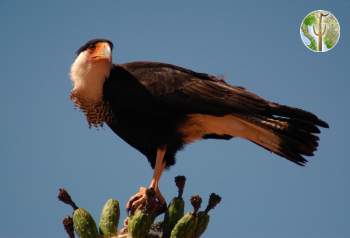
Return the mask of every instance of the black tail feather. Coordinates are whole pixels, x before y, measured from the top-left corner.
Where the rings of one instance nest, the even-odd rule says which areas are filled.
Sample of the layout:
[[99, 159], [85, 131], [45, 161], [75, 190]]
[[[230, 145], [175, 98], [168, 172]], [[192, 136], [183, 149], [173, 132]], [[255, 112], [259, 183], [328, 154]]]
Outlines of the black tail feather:
[[302, 121], [306, 123], [311, 123], [324, 128], [329, 128], [329, 124], [324, 121], [320, 119], [315, 115], [314, 114], [301, 109], [278, 104], [276, 103], [270, 103], [270, 107], [269, 110], [271, 114], [271, 115], [275, 115], [283, 117], [292, 118], [290, 119], [298, 120]]
[[[303, 166], [308, 162], [303, 156], [313, 156], [319, 144], [319, 137], [316, 135], [320, 133], [319, 127], [329, 128], [329, 125], [324, 121], [320, 119], [315, 115], [309, 112], [299, 109], [286, 106], [282, 106], [274, 103], [272, 103], [268, 111], [268, 114], [260, 115], [256, 115], [254, 119], [250, 118], [249, 121], [270, 131], [271, 135], [277, 136], [279, 141], [278, 145], [270, 145], [267, 143], [258, 143], [254, 141], [253, 142], [258, 144], [266, 149], [283, 157], [299, 165]], [[264, 139], [269, 140], [268, 136]]]

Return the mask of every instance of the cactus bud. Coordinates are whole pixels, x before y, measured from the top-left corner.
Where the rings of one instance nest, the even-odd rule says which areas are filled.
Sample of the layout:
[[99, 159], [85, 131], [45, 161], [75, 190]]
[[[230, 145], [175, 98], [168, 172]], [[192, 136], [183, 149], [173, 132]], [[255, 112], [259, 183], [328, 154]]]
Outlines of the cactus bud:
[[190, 200], [191, 203], [194, 209], [193, 214], [197, 214], [198, 211], [200, 207], [202, 202], [202, 198], [198, 195], [195, 195], [191, 197]]
[[100, 217], [99, 227], [100, 235], [103, 237], [110, 237], [117, 234], [117, 229], [119, 221], [120, 214], [119, 203], [117, 200], [109, 199], [105, 204], [102, 210]]
[[175, 179], [175, 183], [178, 189], [178, 197], [181, 198], [183, 194], [183, 192], [185, 185], [186, 181], [186, 177], [184, 176], [176, 176]]
[[220, 203], [221, 199], [222, 198], [218, 195], [214, 193], [213, 192], [210, 196], [208, 204], [206, 209], [205, 210], [206, 214], [207, 213], [212, 209], [216, 207], [215, 206], [219, 203]]
[[67, 191], [63, 188], [60, 188], [59, 191], [58, 195], [58, 199], [64, 203], [70, 205], [73, 209], [74, 210], [78, 209], [78, 208]]
[[198, 238], [204, 233], [208, 226], [210, 219], [208, 212], [212, 209], [221, 201], [221, 197], [218, 195], [214, 193], [213, 192], [210, 196], [208, 204], [206, 209], [205, 210], [198, 213], [198, 220], [196, 228], [194, 233], [194, 237], [197, 238]]
[[184, 201], [182, 197], [183, 191], [185, 184], [186, 180], [185, 176], [176, 176], [175, 179], [176, 186], [178, 187], [178, 196], [173, 198], [169, 205], [166, 214], [165, 212], [163, 227], [163, 238], [169, 238], [172, 230], [178, 221], [183, 217], [184, 213]]
[[72, 217], [68, 216], [63, 219], [63, 223], [65, 230], [69, 237], [69, 238], [73, 238], [75, 237], [74, 232], [73, 221]]
[[98, 233], [95, 222], [91, 215], [84, 209], [83, 208], [79, 208], [74, 211], [73, 216], [74, 229], [80, 238], [98, 238]]

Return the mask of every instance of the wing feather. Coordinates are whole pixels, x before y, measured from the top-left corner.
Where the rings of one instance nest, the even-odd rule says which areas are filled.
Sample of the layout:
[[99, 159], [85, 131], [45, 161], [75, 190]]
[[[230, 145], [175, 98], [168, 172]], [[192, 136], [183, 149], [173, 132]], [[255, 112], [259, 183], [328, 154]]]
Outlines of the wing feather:
[[134, 62], [121, 65], [124, 68], [136, 78], [158, 101], [181, 109], [191, 113], [204, 113], [216, 115], [224, 115], [230, 113], [259, 113], [265, 110], [268, 106], [268, 102], [262, 98], [240, 87], [231, 86], [224, 81], [212, 75], [202, 73], [198, 73], [184, 68], [168, 64], [149, 62]]
[[233, 86], [228, 84], [223, 80], [211, 75], [197, 72], [177, 66], [169, 64], [153, 62], [134, 62], [120, 65], [130, 73], [151, 93], [155, 100], [164, 104], [167, 106], [171, 106], [187, 113], [201, 113], [219, 116], [230, 114], [238, 114], [273, 117], [277, 119], [281, 118], [282, 120], [285, 118], [303, 123], [327, 128], [328, 124], [320, 119], [314, 114], [301, 109], [287, 106], [268, 101], [249, 91], [242, 87]]

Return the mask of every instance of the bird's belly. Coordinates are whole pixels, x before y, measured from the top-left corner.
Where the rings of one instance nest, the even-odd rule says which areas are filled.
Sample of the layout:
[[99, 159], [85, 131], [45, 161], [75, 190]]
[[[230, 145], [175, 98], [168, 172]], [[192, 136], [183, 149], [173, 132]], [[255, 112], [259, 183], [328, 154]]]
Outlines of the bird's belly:
[[178, 124], [183, 120], [172, 115], [168, 115], [164, 114], [161, 115], [157, 114], [157, 115], [146, 113], [133, 113], [131, 114], [124, 114], [116, 119], [116, 122], [110, 126], [117, 128], [118, 134], [124, 139], [134, 141], [134, 143], [146, 145], [150, 147], [156, 147], [161, 146], [167, 144], [171, 144], [173, 140], [177, 140], [181, 138], [174, 138], [179, 137], [176, 129]]

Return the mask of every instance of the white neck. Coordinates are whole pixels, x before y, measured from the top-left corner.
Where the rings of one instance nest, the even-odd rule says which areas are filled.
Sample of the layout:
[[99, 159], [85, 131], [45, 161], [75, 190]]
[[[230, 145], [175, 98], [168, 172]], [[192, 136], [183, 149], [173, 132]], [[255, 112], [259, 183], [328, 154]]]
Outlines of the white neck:
[[86, 101], [93, 102], [99, 102], [102, 100], [103, 92], [103, 86], [104, 82], [109, 75], [112, 65], [110, 62], [101, 60], [102, 61], [89, 61], [86, 52], [81, 52], [74, 62], [71, 67], [70, 77], [73, 83], [73, 87], [72, 92], [77, 96], [82, 99]]

